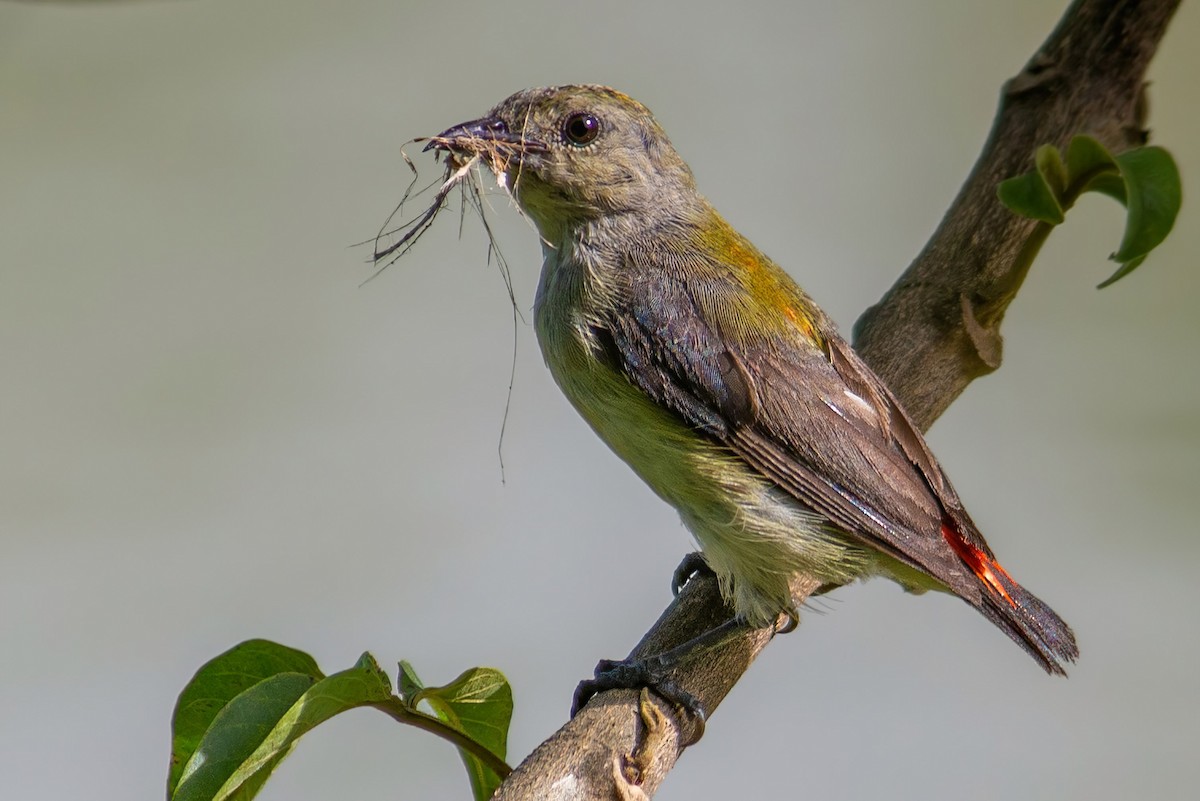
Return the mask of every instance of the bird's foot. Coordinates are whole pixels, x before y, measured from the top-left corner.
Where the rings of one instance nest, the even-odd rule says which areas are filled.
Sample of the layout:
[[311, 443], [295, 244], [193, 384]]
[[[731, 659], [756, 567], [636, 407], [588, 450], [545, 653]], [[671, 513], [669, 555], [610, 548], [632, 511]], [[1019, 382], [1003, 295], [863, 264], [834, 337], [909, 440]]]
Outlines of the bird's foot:
[[598, 693], [614, 689], [634, 689], [647, 688], [674, 707], [680, 726], [684, 747], [692, 745], [703, 736], [707, 715], [705, 708], [698, 698], [686, 690], [670, 677], [670, 672], [675, 663], [669, 663], [658, 656], [647, 659], [601, 660], [595, 670], [594, 678], [580, 682], [575, 692], [571, 712], [572, 718]]

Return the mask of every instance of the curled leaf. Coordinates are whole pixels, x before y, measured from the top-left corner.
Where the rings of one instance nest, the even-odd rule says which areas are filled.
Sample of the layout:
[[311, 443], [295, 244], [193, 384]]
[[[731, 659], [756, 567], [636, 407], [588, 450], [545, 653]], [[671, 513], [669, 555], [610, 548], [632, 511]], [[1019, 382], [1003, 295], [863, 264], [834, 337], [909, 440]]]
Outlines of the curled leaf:
[[[1125, 265], [1144, 257], [1164, 240], [1172, 228], [1182, 202], [1181, 183], [1177, 167], [1170, 153], [1161, 147], [1150, 146], [1134, 149], [1117, 155], [1115, 159], [1124, 182], [1127, 196], [1127, 212], [1125, 232], [1120, 246], [1111, 258]], [[1120, 276], [1115, 275], [1101, 285], [1109, 285]]]
[[1082, 187], [1085, 192], [1089, 186], [1089, 182], [1102, 177], [1117, 177], [1117, 165], [1111, 154], [1098, 140], [1086, 135], [1076, 135], [1069, 143], [1066, 156], [1067, 182], [1068, 186], [1076, 187], [1077, 192]]
[[1040, 171], [1035, 170], [1017, 177], [1007, 179], [998, 185], [997, 192], [1002, 203], [1011, 210], [1023, 216], [1053, 225], [1061, 224], [1065, 218], [1063, 209], [1052, 188]]
[[[508, 731], [513, 708], [511, 687], [501, 672], [492, 668], [476, 668], [466, 671], [450, 683], [441, 687], [424, 687], [410, 665], [401, 662], [400, 683], [404, 702], [413, 709], [423, 700], [444, 723], [461, 731], [502, 759], [506, 756]], [[459, 752], [468, 773], [476, 799], [489, 799], [503, 779], [472, 754], [460, 748]]]
[[1000, 182], [997, 188], [998, 197], [1006, 207], [1018, 214], [1052, 226], [1062, 223], [1065, 210], [1070, 209], [1081, 194], [1092, 191], [1111, 196], [1127, 208], [1125, 231], [1119, 249], [1109, 257], [1120, 263], [1121, 267], [1098, 287], [1106, 287], [1128, 274], [1142, 264], [1149, 252], [1162, 243], [1172, 228], [1181, 204], [1182, 191], [1178, 170], [1169, 152], [1160, 147], [1139, 147], [1114, 156], [1093, 137], [1079, 135], [1070, 140], [1065, 159], [1053, 145], [1042, 145], [1035, 154], [1035, 170]]

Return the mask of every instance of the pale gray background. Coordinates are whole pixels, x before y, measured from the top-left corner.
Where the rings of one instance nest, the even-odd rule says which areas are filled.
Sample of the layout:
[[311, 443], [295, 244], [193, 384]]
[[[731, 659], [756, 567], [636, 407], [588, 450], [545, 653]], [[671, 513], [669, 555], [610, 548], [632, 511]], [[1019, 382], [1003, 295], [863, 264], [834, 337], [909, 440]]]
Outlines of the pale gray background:
[[[596, 440], [552, 387], [527, 324], [517, 330], [516, 378], [500, 470], [497, 448], [513, 351], [509, 304], [476, 220], [445, 216], [413, 253], [366, 286], [368, 249], [347, 246], [373, 235], [408, 181], [400, 143], [475, 116], [522, 86], [579, 81], [612, 83], [649, 104], [728, 219], [789, 269], [847, 329], [918, 251], [968, 170], [991, 121], [1000, 82], [1014, 74], [1055, 23], [1065, 2], [919, 2], [699, 3], [195, 1], [0, 5], [0, 798], [125, 799], [161, 796], [173, 699], [199, 664], [245, 637], [266, 636], [310, 651], [332, 672], [369, 649], [386, 665], [407, 657], [431, 683], [478, 663], [502, 667], [515, 685], [514, 762], [563, 721], [573, 687], [600, 656], [622, 656], [667, 601], [669, 573], [691, 542], [674, 515]], [[1197, 563], [1200, 241], [1188, 206], [1172, 239], [1134, 277], [1099, 293], [1123, 220], [1115, 203], [1090, 197], [1053, 238], [1006, 321], [1005, 368], [973, 386], [933, 429], [932, 444], [1006, 565], [1075, 626], [1084, 656], [1068, 681], [1050, 679], [981, 617], [949, 597], [910, 598], [885, 581], [840, 590], [767, 652], [716, 715], [706, 739], [685, 756], [659, 798], [1177, 799], [1193, 794], [1198, 724]], [[341, 717], [305, 738], [262, 795], [267, 799], [468, 797], [454, 749], [367, 710]], [[1185, 3], [1151, 71], [1154, 136], [1174, 150], [1193, 192], [1200, 179], [1196, 7]], [[500, 198], [493, 218], [525, 312], [530, 308], [539, 258], [536, 238]]]

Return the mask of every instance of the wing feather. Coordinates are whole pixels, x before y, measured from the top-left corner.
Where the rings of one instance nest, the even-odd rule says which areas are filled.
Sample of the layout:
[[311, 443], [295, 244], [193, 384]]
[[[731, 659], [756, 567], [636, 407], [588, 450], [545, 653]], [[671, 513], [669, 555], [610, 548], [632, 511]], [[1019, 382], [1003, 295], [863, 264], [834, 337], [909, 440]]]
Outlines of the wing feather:
[[941, 527], [946, 508], [941, 495], [962, 508], [922, 440], [886, 388], [830, 328], [826, 351], [805, 337], [799, 328], [756, 343], [736, 343], [704, 312], [701, 298], [735, 297], [740, 289], [729, 283], [701, 288], [664, 270], [640, 271], [631, 279], [626, 300], [628, 314], [609, 320], [613, 357], [631, 382], [692, 426], [720, 442], [799, 501], [860, 541], [932, 576], [970, 600], [977, 601], [980, 588], [942, 538]]

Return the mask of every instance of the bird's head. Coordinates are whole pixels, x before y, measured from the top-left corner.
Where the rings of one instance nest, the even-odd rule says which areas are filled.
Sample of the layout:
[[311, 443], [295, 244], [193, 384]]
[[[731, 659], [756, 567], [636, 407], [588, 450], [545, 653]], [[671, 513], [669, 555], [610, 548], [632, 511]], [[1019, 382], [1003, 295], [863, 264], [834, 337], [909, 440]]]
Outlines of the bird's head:
[[633, 214], [653, 217], [693, 201], [697, 197], [692, 174], [648, 109], [625, 94], [603, 86], [577, 85], [523, 90], [500, 102], [483, 118], [452, 127], [429, 141], [428, 147], [447, 151], [459, 160], [480, 155], [548, 239], [561, 235], [565, 229], [605, 216]]

